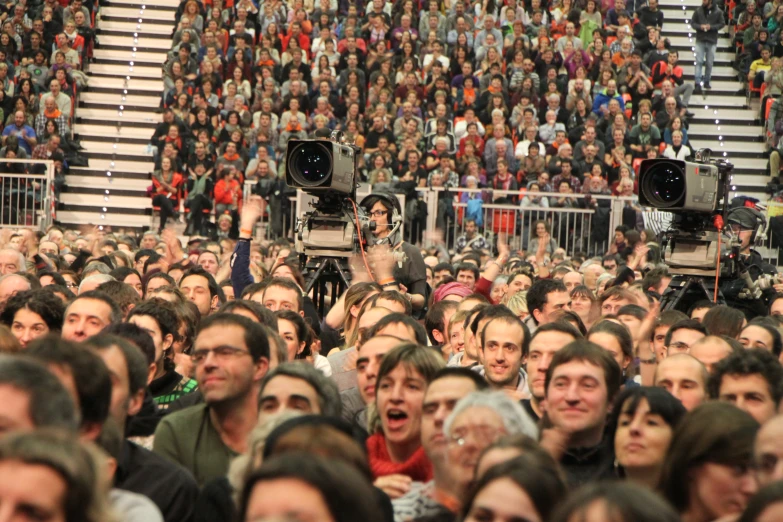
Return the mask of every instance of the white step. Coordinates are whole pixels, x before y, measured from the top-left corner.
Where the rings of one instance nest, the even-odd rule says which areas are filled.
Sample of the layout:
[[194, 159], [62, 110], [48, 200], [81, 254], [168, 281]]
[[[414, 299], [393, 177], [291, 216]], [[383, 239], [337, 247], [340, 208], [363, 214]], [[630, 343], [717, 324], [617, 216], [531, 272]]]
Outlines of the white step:
[[85, 92], [80, 95], [80, 101], [84, 103], [88, 103], [117, 106], [119, 104], [124, 104], [124, 106], [148, 107], [154, 109], [160, 107], [160, 95], [125, 95], [125, 101], [122, 100], [123, 95], [121, 92], [115, 93], [103, 93]]
[[99, 194], [83, 194], [68, 192], [61, 192], [59, 202], [67, 205], [86, 206], [91, 206], [98, 207], [98, 211], [105, 207], [108, 210], [119, 208], [128, 208], [132, 209], [151, 208], [151, 199], [145, 195], [135, 197], [133, 196], [120, 196], [110, 195], [106, 196]]
[[[129, 80], [126, 80], [126, 76], [118, 77], [96, 76], [91, 76], [89, 80], [89, 87], [95, 89], [99, 88], [106, 89], [117, 89], [117, 94], [121, 94], [123, 89], [149, 91], [160, 95], [163, 89], [163, 81], [138, 78], [133, 77]], [[90, 94], [89, 92], [84, 94]]]
[[134, 47], [147, 50], [154, 49], [160, 50], [168, 52], [172, 46], [170, 40], [159, 38], [154, 38], [144, 37], [144, 33], [142, 30], [137, 42], [134, 42], [134, 37], [131, 35], [113, 35], [101, 34], [97, 36], [98, 41], [101, 45], [123, 47], [130, 49]]
[[85, 176], [73, 174], [71, 175], [66, 175], [66, 184], [69, 188], [85, 188], [115, 190], [132, 190], [145, 191], [151, 183], [149, 180], [139, 179], [132, 179], [116, 177], [109, 178], [104, 176]]
[[93, 153], [98, 154], [111, 154], [115, 151], [119, 155], [146, 157], [152, 157], [152, 153], [147, 151], [148, 144], [137, 144], [121, 143], [115, 144], [104, 142], [98, 142], [81, 140], [81, 144], [87, 154]]
[[132, 53], [127, 50], [94, 49], [94, 58], [99, 61], [111, 60], [128, 62], [132, 60], [136, 63], [161, 63], [165, 60], [167, 56], [165, 52], [155, 53], [157, 52], [145, 52], [139, 51]]
[[79, 170], [92, 171], [107, 171], [117, 173], [121, 173], [150, 174], [154, 169], [154, 163], [150, 160], [131, 161], [127, 160], [115, 160], [113, 166], [111, 159], [95, 158], [89, 158], [89, 167], [70, 167], [70, 171], [78, 174]]
[[154, 20], [144, 21], [140, 24], [137, 22], [126, 22], [105, 20], [101, 20], [99, 28], [103, 31], [110, 31], [131, 33], [132, 34], [137, 32], [141, 34], [152, 35], [172, 35], [173, 24], [171, 22], [157, 23]]
[[137, 66], [131, 67], [127, 65], [94, 63], [90, 65], [90, 73], [93, 75], [100, 75], [116, 77], [124, 77], [129, 76], [132, 78], [162, 79], [162, 69], [159, 67]]
[[[750, 109], [735, 109], [725, 110], [719, 107], [705, 109], [705, 103], [701, 96], [697, 95], [692, 97], [689, 109], [700, 119], [704, 118], [713, 119], [719, 119], [719, 125], [724, 122], [738, 122], [736, 121], [753, 122], [758, 116], [758, 112]], [[706, 105], [709, 108], [709, 95]]]
[[759, 155], [760, 156], [752, 158], [740, 157], [734, 158], [730, 158], [730, 160], [734, 165], [736, 169], [753, 170], [760, 172], [764, 172], [766, 168], [768, 160]]
[[80, 135], [83, 139], [87, 136], [110, 137], [115, 137], [135, 139], [142, 139], [149, 142], [151, 134], [149, 129], [145, 128], [125, 126], [121, 127], [119, 133], [115, 125], [101, 125], [76, 123], [74, 132]]
[[[57, 220], [64, 223], [76, 225], [100, 225], [120, 227], [131, 227], [135, 228], [148, 227], [150, 224], [150, 216], [141, 214], [126, 214], [111, 212], [102, 213], [98, 210], [94, 211], [78, 211], [58, 210], [56, 216]], [[104, 215], [103, 220], [100, 215]]]
[[765, 144], [760, 142], [739, 142], [727, 140], [720, 142], [717, 140], [698, 140], [697, 146], [701, 148], [709, 148], [713, 151], [713, 155], [719, 152], [728, 152], [730, 155], [732, 152], [753, 153], [762, 154], [765, 150]]
[[[179, 6], [180, 0], [157, 0], [154, 4], [158, 7], [171, 7], [175, 8]], [[142, 0], [111, 0], [112, 5], [146, 5], [146, 3]]]
[[706, 106], [720, 111], [721, 108], [728, 109], [743, 109], [747, 101], [745, 96], [741, 95], [720, 95], [710, 94], [710, 91], [705, 89], [703, 94], [694, 94], [691, 98], [689, 106], [696, 108]]
[[753, 174], [754, 175], [737, 175], [733, 176], [733, 185], [740, 185], [744, 187], [759, 187], [763, 189], [769, 181], [769, 177], [765, 174], [761, 174], [757, 175]]
[[102, 18], [110, 17], [125, 18], [142, 18], [145, 22], [148, 20], [157, 20], [167, 22], [173, 25], [175, 14], [173, 11], [165, 11], [154, 9], [149, 6], [145, 9], [130, 7], [121, 7], [108, 6], [100, 8], [100, 13]]
[[[113, 109], [97, 109], [93, 108], [79, 107], [77, 110], [77, 118], [84, 120], [101, 120], [104, 122], [115, 122], [119, 120], [118, 111]], [[122, 121], [126, 121], [142, 123], [159, 123], [162, 119], [162, 115], [151, 111], [147, 112], [131, 111], [123, 111]]]
[[[715, 53], [715, 59], [714, 64], [730, 64], [735, 59], [735, 53], [719, 51]], [[690, 50], [684, 50], [679, 52], [679, 65], [692, 64], [695, 62], [695, 53]]]
[[[687, 36], [672, 36], [667, 34], [666, 37], [669, 38], [672, 48], [693, 48], [695, 45], [695, 35], [691, 39]], [[729, 35], [725, 33], [719, 34], [718, 49], [730, 45], [731, 41]]]
[[[718, 132], [724, 136], [724, 138], [728, 137], [737, 136], [746, 137], [751, 135], [755, 136], [759, 136], [763, 133], [759, 126], [749, 125], [737, 125], [727, 124], [717, 126], [713, 124], [701, 124], [695, 123], [688, 126], [688, 135], [698, 134], [713, 135]], [[720, 126], [720, 130], [716, 128]]]

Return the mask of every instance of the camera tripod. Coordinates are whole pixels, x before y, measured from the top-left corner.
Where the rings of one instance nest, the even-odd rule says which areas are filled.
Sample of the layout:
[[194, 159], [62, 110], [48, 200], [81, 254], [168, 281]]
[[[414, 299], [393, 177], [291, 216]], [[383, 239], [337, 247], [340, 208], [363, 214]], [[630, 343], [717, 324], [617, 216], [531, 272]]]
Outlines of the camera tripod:
[[348, 257], [331, 257], [317, 256], [306, 259], [305, 256], [300, 256], [303, 275], [306, 283], [305, 294], [313, 292], [312, 297], [316, 310], [321, 314], [325, 314], [328, 310], [325, 305], [327, 296], [331, 295], [329, 309], [333, 306], [337, 300], [350, 286], [352, 276]]
[[[713, 301], [715, 286], [715, 281], [714, 277], [686, 275], [675, 275], [667, 288], [664, 292], [661, 300], [660, 307], [660, 311], [671, 310], [677, 310], [687, 314], [693, 305], [697, 302], [703, 300]], [[719, 288], [717, 304], [725, 304], [725, 299]]]

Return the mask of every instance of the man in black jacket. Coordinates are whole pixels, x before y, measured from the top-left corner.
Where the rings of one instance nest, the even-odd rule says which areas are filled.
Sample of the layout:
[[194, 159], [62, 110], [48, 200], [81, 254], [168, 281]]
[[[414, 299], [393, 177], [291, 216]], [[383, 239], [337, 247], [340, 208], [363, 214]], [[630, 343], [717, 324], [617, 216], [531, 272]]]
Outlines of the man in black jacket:
[[[702, 5], [694, 11], [691, 21], [691, 25], [696, 34], [696, 42], [695, 49], [696, 55], [695, 78], [695, 87], [694, 92], [699, 95], [702, 91], [702, 87], [711, 89], [710, 81], [712, 69], [718, 38], [718, 32], [725, 26], [723, 12], [717, 7], [713, 5], [713, 0], [702, 0]], [[704, 67], [704, 75], [701, 74]]]

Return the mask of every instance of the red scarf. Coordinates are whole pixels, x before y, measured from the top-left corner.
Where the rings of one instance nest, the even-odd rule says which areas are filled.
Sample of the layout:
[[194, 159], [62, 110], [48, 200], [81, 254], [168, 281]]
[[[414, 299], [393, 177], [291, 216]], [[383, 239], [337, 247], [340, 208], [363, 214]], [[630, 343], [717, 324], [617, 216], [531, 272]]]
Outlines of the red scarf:
[[402, 463], [396, 463], [392, 461], [387, 449], [385, 437], [380, 433], [376, 433], [367, 439], [366, 444], [370, 467], [374, 478], [394, 474], [400, 474], [408, 476], [414, 481], [425, 482], [432, 480], [433, 476], [433, 468], [424, 451], [423, 447], [419, 447], [415, 453], [406, 461]]

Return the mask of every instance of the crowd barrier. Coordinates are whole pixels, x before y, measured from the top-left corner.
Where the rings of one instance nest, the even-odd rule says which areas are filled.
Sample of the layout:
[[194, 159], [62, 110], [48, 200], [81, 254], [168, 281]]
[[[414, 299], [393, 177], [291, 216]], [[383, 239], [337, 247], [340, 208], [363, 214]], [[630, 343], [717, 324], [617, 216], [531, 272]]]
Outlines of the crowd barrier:
[[[54, 162], [49, 160], [9, 159], [3, 159], [0, 163], [0, 228], [28, 228], [44, 230], [55, 220], [55, 211]], [[45, 169], [44, 173], [39, 174], [14, 172], [13, 164], [43, 165]]]
[[[628, 213], [623, 211], [633, 198], [602, 195], [568, 194], [570, 202], [566, 207], [556, 206], [556, 201], [564, 194], [544, 192], [526, 192], [527, 197], [544, 198], [553, 202], [550, 207], [541, 204], [501, 203], [510, 199], [521, 199], [522, 195], [519, 191], [509, 191], [485, 189], [446, 189], [444, 188], [417, 188], [417, 200], [415, 205], [403, 195], [398, 195], [403, 213], [403, 235], [407, 241], [420, 245], [425, 241], [425, 231], [441, 230], [448, 249], [454, 249], [459, 236], [464, 234], [468, 199], [480, 197], [482, 201], [480, 231], [491, 244], [499, 232], [505, 233], [512, 248], [526, 249], [535, 233], [535, 224], [539, 221], [545, 222], [558, 246], [564, 248], [568, 254], [579, 251], [592, 255], [599, 255], [606, 252], [615, 227], [623, 222], [623, 213], [628, 221]], [[282, 237], [292, 239], [297, 218], [309, 210], [313, 197], [298, 191], [296, 196], [289, 197], [277, 212], [271, 212], [269, 205], [256, 230], [256, 237], [261, 240], [272, 240]], [[357, 191], [357, 202], [372, 191], [372, 187], [362, 184]], [[245, 200], [252, 194], [255, 180], [247, 180], [243, 191]]]

